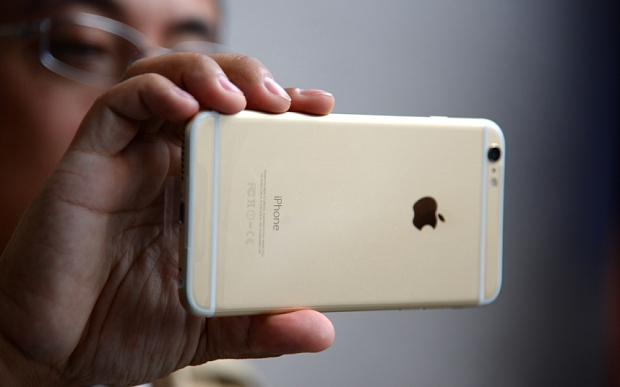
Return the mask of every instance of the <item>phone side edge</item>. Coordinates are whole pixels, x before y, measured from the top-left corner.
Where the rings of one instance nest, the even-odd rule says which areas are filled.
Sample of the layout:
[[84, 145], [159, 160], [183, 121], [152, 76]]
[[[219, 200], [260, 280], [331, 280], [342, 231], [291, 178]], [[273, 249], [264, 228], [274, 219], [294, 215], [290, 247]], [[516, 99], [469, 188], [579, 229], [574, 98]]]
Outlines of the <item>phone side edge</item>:
[[486, 215], [485, 225], [484, 266], [482, 272], [483, 278], [479, 302], [480, 306], [488, 305], [497, 299], [501, 290], [503, 277], [503, 237], [505, 160], [506, 152], [505, 137], [500, 127], [493, 121], [485, 120], [484, 124], [485, 136], [485, 155], [490, 146], [497, 145], [502, 153], [498, 162], [486, 162], [485, 184], [486, 196]]
[[[181, 301], [185, 308], [193, 314], [206, 317], [212, 317], [215, 313], [215, 299], [217, 251], [217, 193], [219, 150], [219, 113], [210, 111], [197, 114], [186, 126], [184, 143], [182, 199], [183, 207], [183, 219], [182, 230], [179, 242], [179, 260], [181, 280], [179, 284], [179, 293]], [[205, 120], [209, 118], [213, 119], [214, 140], [213, 145], [213, 196], [211, 204], [211, 246], [210, 250], [211, 264], [211, 272], [208, 279], [210, 291], [208, 308], [201, 306], [195, 297], [194, 290], [195, 261], [194, 252], [194, 231], [197, 227], [196, 222], [196, 184], [197, 144], [196, 137]]]

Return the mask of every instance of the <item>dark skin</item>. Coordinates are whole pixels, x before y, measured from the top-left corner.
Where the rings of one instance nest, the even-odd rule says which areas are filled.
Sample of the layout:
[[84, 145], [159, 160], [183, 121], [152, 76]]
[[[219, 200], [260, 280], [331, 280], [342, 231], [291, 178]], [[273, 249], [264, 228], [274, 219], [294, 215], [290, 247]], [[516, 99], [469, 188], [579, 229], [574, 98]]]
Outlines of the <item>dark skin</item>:
[[[330, 321], [313, 310], [274, 315], [207, 319], [190, 315], [182, 308], [177, 293], [177, 229], [166, 236], [162, 222], [164, 182], [168, 176], [179, 176], [180, 142], [183, 124], [203, 108], [232, 114], [248, 108], [273, 113], [292, 111], [327, 115], [335, 104], [332, 95], [318, 90], [281, 89], [266, 68], [257, 60], [237, 55], [223, 54], [208, 57], [186, 52], [144, 59], [131, 66], [121, 83], [103, 92], [63, 78], [37, 64], [29, 41], [0, 40], [0, 72], [3, 125], [1, 137], [5, 160], [0, 164], [3, 203], [0, 209], [4, 235], [0, 265], [0, 379], [5, 386], [77, 386], [93, 384], [134, 385], [153, 381], [189, 364], [195, 365], [219, 358], [270, 357], [289, 353], [322, 351], [332, 343], [334, 332]], [[157, 44], [164, 45], [174, 23], [180, 25], [188, 14], [208, 21], [218, 14], [213, 3], [202, 0], [158, 1], [132, 0], [117, 3], [121, 20], [139, 29]], [[26, 8], [4, 2], [3, 17], [20, 21], [31, 16]], [[63, 12], [76, 4], [62, 2], [36, 12]], [[87, 6], [89, 11], [109, 12], [93, 3]], [[14, 180], [14, 169], [19, 168], [20, 178]]]

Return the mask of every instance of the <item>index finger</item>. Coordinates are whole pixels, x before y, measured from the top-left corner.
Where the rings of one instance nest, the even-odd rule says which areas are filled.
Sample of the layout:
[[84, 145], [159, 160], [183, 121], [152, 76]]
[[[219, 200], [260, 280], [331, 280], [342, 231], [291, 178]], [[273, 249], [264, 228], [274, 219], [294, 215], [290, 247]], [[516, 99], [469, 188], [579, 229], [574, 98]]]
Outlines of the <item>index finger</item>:
[[227, 114], [237, 113], [246, 107], [246, 100], [242, 91], [231, 82], [218, 64], [208, 56], [192, 53], [174, 53], [157, 57], [145, 58], [134, 63], [126, 72], [124, 76], [125, 80], [144, 74], [155, 73], [168, 79], [193, 96], [203, 109], [215, 110]]

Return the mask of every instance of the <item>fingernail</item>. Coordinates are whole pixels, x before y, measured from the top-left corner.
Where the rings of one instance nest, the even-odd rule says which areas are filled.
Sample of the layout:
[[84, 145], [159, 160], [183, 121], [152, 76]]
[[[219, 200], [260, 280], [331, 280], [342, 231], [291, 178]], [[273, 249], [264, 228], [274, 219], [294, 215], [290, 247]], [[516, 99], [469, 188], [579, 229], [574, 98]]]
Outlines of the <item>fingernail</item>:
[[316, 89], [299, 89], [299, 93], [300, 95], [313, 97], [314, 96], [327, 96], [332, 97], [334, 96], [330, 93], [322, 90]]
[[286, 92], [281, 86], [272, 79], [268, 77], [267, 76], [264, 80], [264, 84], [267, 90], [272, 93], [272, 94], [277, 95], [285, 99], [290, 102], [291, 100], [290, 96]]
[[221, 76], [219, 79], [220, 84], [222, 88], [228, 91], [240, 94], [243, 94], [243, 92], [225, 76]]
[[192, 99], [193, 101], [194, 97], [193, 96], [184, 90], [178, 87], [174, 87], [173, 90], [173, 92], [182, 97], [186, 99]]

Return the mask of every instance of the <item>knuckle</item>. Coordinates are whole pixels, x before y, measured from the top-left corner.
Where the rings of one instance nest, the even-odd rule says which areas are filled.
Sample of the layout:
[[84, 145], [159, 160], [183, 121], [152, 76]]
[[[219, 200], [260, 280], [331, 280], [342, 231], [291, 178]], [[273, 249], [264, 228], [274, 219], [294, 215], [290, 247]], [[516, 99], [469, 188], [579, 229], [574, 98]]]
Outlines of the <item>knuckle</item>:
[[131, 64], [125, 72], [123, 79], [124, 80], [140, 75], [150, 73], [167, 74], [175, 71], [179, 69], [184, 72], [191, 71], [199, 71], [197, 72], [212, 71], [217, 65], [212, 58], [202, 54], [187, 52], [177, 52], [159, 56], [143, 58], [138, 60]]
[[266, 72], [267, 70], [265, 66], [257, 59], [252, 57], [246, 56], [239, 56], [236, 60], [237, 65], [240, 69], [253, 70], [259, 72]]
[[217, 70], [221, 71], [218, 66], [213, 59], [208, 56], [196, 53], [186, 53], [188, 58], [183, 58], [188, 61], [183, 65], [187, 65], [186, 69], [193, 69], [194, 71], [207, 72], [212, 72]]
[[144, 61], [147, 59], [139, 59], [131, 64], [125, 71], [124, 75], [122, 80], [126, 80], [134, 77], [142, 72], [142, 70], [141, 70], [144, 66]]
[[229, 77], [235, 78], [252, 79], [255, 77], [263, 77], [270, 74], [266, 67], [257, 59], [253, 57], [235, 54], [216, 54], [211, 57], [229, 74]]
[[142, 89], [155, 89], [159, 86], [165, 81], [165, 77], [159, 74], [155, 73], [144, 73], [135, 76], [133, 80], [135, 87]]
[[156, 94], [165, 89], [170, 81], [162, 75], [150, 72], [152, 73], [140, 73], [114, 86], [100, 96], [100, 99], [106, 103], [110, 103], [120, 98], [124, 99], [125, 96], [137, 93]]

